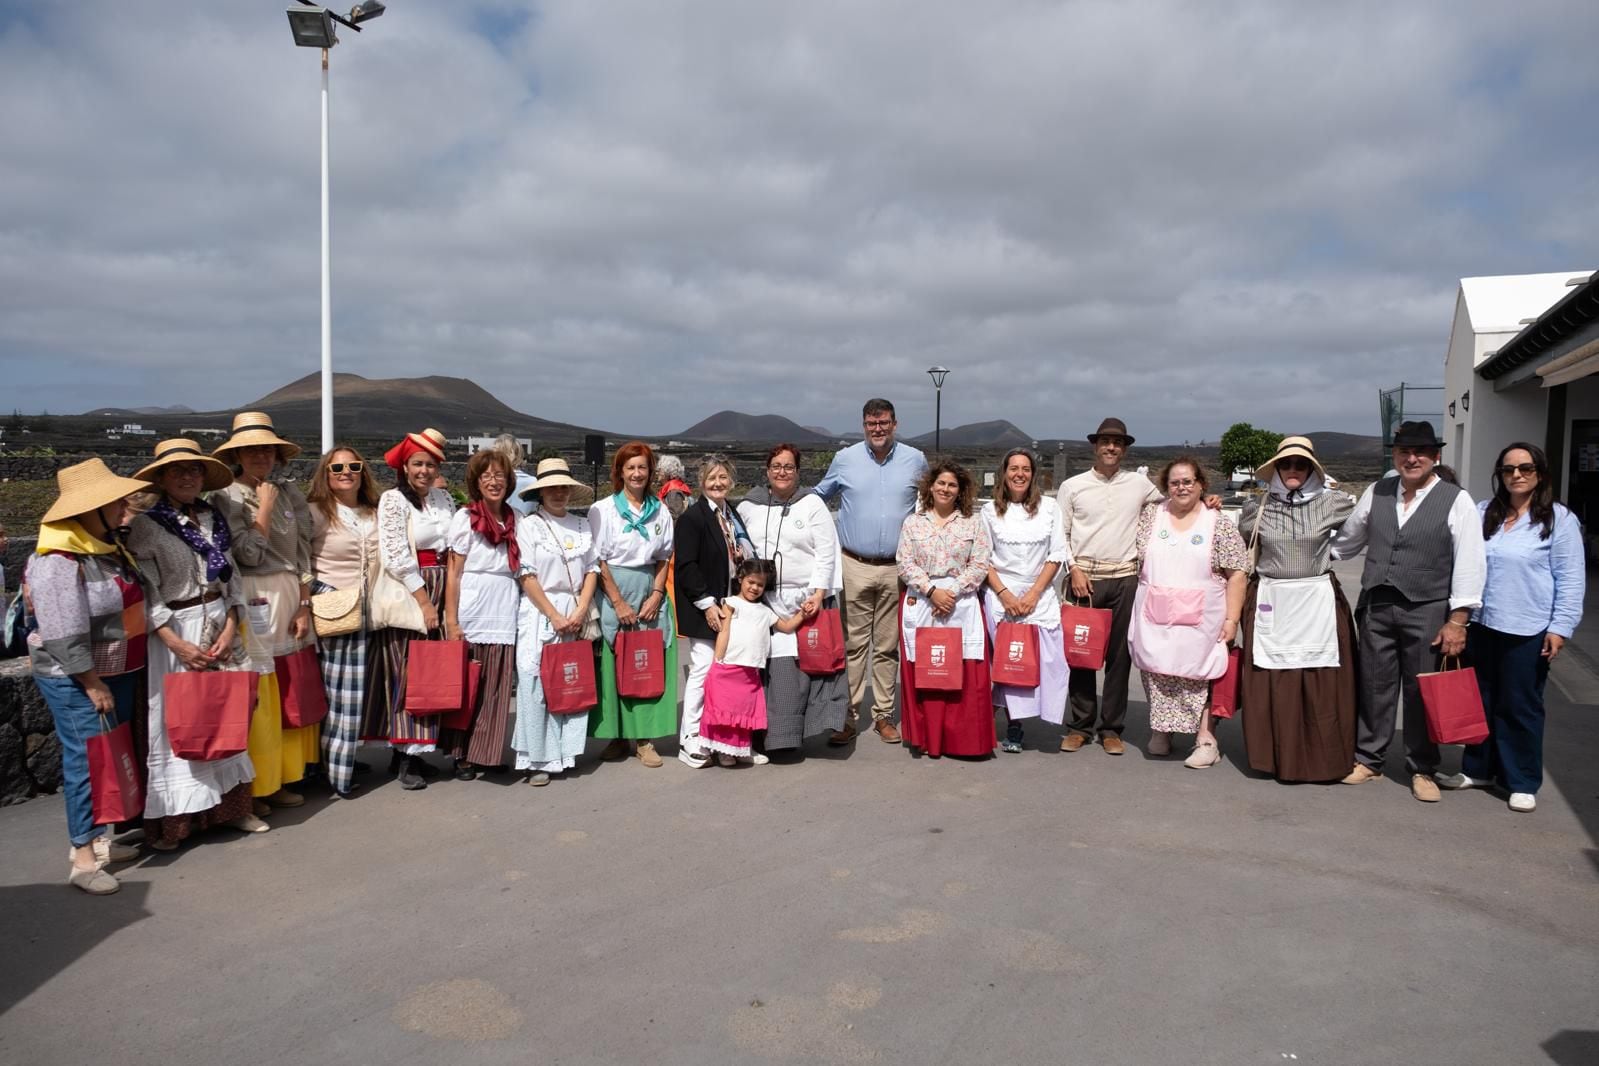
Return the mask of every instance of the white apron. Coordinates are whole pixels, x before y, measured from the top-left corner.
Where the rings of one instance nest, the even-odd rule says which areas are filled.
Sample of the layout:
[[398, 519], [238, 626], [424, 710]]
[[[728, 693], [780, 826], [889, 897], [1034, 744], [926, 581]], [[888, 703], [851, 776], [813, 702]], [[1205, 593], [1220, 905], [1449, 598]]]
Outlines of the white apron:
[[1202, 507], [1198, 520], [1186, 532], [1173, 529], [1164, 505], [1158, 509], [1140, 573], [1128, 638], [1132, 660], [1143, 671], [1190, 679], [1216, 679], [1226, 672], [1227, 646], [1218, 640], [1226, 614], [1225, 580], [1211, 569], [1217, 511]]
[[[941, 619], [935, 616], [929, 599], [916, 593], [907, 593], [904, 603], [902, 619], [902, 639], [905, 656], [912, 662], [916, 662], [915, 645], [915, 631], [919, 628], [937, 627], [958, 628], [962, 630], [963, 659], [976, 660], [986, 656], [986, 635], [979, 598], [975, 593], [958, 594], [954, 609], [948, 617]], [[933, 587], [955, 591], [959, 584], [952, 576], [932, 580]]]
[[1286, 579], [1261, 577], [1258, 581], [1252, 660], [1256, 668], [1273, 670], [1338, 667], [1340, 663], [1337, 635], [1335, 596], [1330, 577], [1324, 575]]

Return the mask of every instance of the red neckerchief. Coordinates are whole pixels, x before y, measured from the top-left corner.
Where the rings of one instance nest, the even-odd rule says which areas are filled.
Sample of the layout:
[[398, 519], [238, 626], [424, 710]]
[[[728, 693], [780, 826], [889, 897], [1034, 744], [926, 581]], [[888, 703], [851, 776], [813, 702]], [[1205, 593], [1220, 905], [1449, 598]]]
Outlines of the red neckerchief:
[[518, 575], [520, 566], [520, 552], [515, 532], [516, 512], [502, 503], [503, 519], [491, 516], [486, 501], [478, 500], [469, 504], [468, 511], [471, 531], [481, 535], [491, 546], [506, 545], [508, 561], [513, 579]]

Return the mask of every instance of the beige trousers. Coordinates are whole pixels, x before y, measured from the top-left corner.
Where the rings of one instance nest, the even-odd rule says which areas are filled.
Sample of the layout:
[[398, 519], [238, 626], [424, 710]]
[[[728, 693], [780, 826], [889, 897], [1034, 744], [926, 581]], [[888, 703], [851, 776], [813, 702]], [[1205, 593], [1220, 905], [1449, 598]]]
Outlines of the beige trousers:
[[892, 565], [873, 565], [860, 562], [843, 555], [843, 599], [842, 612], [845, 631], [849, 701], [849, 721], [858, 722], [870, 660], [873, 696], [872, 713], [873, 722], [892, 719], [898, 664], [899, 632], [898, 610], [901, 587], [896, 566]]

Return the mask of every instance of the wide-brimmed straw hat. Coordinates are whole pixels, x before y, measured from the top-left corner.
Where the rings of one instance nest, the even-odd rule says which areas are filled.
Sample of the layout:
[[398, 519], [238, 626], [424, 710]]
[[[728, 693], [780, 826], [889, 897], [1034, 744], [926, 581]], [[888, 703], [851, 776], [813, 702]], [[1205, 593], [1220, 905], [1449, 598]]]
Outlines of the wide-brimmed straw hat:
[[204, 453], [195, 441], [183, 438], [175, 438], [162, 441], [155, 446], [155, 460], [138, 471], [134, 476], [144, 481], [155, 483], [163, 467], [185, 462], [201, 462], [205, 470], [203, 486], [204, 491], [212, 491], [226, 487], [234, 480], [232, 472], [227, 465], [220, 460]]
[[431, 427], [416, 433], [407, 433], [404, 439], [385, 453], [385, 461], [387, 465], [396, 470], [402, 469], [407, 458], [418, 450], [426, 452], [434, 457], [440, 463], [444, 462], [446, 439], [443, 433]]
[[581, 489], [585, 487], [582, 483], [571, 476], [569, 465], [564, 459], [556, 457], [542, 460], [537, 464], [535, 480], [518, 494], [519, 498], [526, 500], [534, 498], [541, 490], [552, 487], [565, 486]]
[[1087, 435], [1087, 440], [1091, 443], [1095, 443], [1100, 436], [1117, 436], [1123, 439], [1126, 446], [1130, 447], [1136, 441], [1127, 431], [1126, 425], [1122, 420], [1115, 418], [1105, 418], [1096, 431]]
[[1296, 456], [1306, 458], [1325, 482], [1326, 478], [1325, 471], [1314, 453], [1312, 440], [1303, 436], [1289, 436], [1283, 438], [1272, 458], [1257, 468], [1255, 474], [1256, 480], [1267, 481], [1271, 478], [1276, 463], [1283, 458]]
[[233, 418], [230, 438], [213, 450], [213, 455], [220, 457], [228, 452], [252, 446], [271, 445], [277, 447], [279, 462], [288, 462], [301, 452], [301, 448], [277, 435], [270, 415], [263, 412], [241, 412]]
[[42, 522], [56, 522], [91, 512], [122, 499], [133, 493], [150, 491], [151, 486], [145, 481], [120, 476], [111, 471], [99, 457], [90, 459], [64, 468], [57, 472], [58, 498], [43, 515]]

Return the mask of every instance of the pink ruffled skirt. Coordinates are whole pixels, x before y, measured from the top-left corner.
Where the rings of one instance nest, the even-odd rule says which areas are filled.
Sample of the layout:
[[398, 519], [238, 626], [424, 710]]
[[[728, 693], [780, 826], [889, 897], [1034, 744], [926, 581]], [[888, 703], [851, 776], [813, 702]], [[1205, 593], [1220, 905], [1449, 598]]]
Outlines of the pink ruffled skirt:
[[748, 666], [713, 663], [704, 683], [704, 708], [699, 731], [704, 748], [716, 752], [749, 757], [752, 753], [752, 732], [767, 727], [766, 700], [759, 669]]

